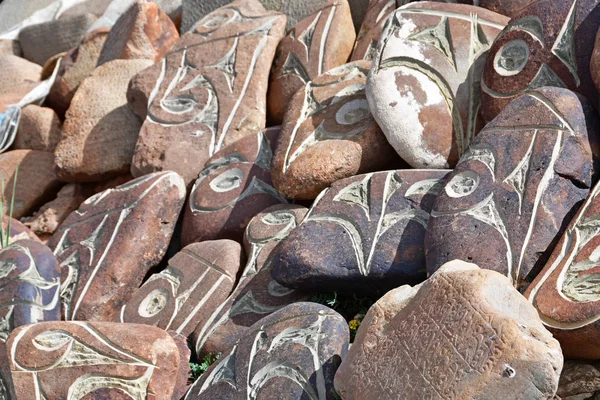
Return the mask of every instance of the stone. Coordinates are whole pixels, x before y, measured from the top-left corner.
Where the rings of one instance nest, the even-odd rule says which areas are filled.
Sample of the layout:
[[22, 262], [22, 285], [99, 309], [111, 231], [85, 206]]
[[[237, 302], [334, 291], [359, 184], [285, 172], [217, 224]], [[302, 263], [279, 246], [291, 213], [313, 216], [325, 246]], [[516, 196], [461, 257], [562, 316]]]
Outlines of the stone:
[[544, 327], [535, 310], [504, 276], [494, 271], [480, 269], [475, 265], [455, 260], [441, 268], [416, 290], [404, 287], [395, 289], [397, 295], [389, 294], [384, 297], [386, 304], [372, 306], [359, 328], [356, 339], [335, 375], [335, 389], [344, 400], [367, 398], [388, 399], [404, 398], [409, 399], [551, 399], [556, 392], [563, 359], [559, 344]]
[[384, 27], [385, 22], [390, 15], [396, 10], [396, 0], [371, 0], [365, 13], [365, 16], [357, 36], [350, 60], [355, 61], [364, 59], [367, 60], [372, 60]]
[[506, 16], [510, 18], [513, 18], [517, 16], [521, 13], [523, 9], [536, 2], [536, 0], [473, 0], [474, 5], [485, 8]]
[[343, 65], [331, 70], [311, 81], [293, 97], [285, 117], [271, 169], [274, 187], [286, 197], [298, 200], [314, 200], [321, 191], [336, 181], [359, 174], [385, 169], [397, 156], [373, 118], [365, 94], [366, 78], [370, 61], [360, 61]]
[[219, 151], [208, 160], [191, 190], [184, 216], [182, 228], [182, 243], [186, 245], [193, 242], [200, 242], [205, 240], [230, 239], [242, 242], [245, 228], [253, 217], [266, 208], [276, 204], [287, 202], [285, 198], [272, 187], [270, 168], [274, 150], [281, 127], [273, 127], [245, 137]]
[[90, 26], [94, 23], [97, 18], [90, 13], [82, 14], [32, 25], [23, 28], [19, 33], [18, 39], [23, 53], [23, 57], [42, 66], [51, 57], [56, 54], [67, 51], [78, 44], [82, 40]]
[[[14, 196], [14, 205], [12, 217], [16, 219], [29, 215], [45, 203], [55, 197], [61, 186], [53, 168], [54, 158], [52, 153], [30, 150], [14, 150], [0, 154], [0, 182], [4, 181], [4, 193], [0, 193], [0, 201], [4, 201], [4, 212], [7, 216]], [[13, 194], [14, 179], [17, 168], [16, 190]]]
[[18, 0], [3, 0], [0, 4], [0, 32], [4, 32], [25, 20], [37, 11], [46, 7], [56, 0], [33, 0], [25, 2]]
[[251, 326], [263, 318], [288, 305], [305, 299], [308, 294], [290, 289], [278, 284], [272, 277], [272, 265], [266, 262], [269, 255], [280, 241], [289, 235], [305, 216], [308, 210], [304, 207], [297, 205], [276, 205], [266, 209], [254, 217], [246, 229], [244, 243], [248, 259], [238, 284], [233, 292], [212, 314], [204, 323], [197, 326], [193, 336], [196, 354], [201, 357], [207, 354], [217, 354], [226, 351], [238, 341]]
[[8, 341], [11, 372], [18, 400], [41, 398], [54, 399], [81, 398], [108, 399], [171, 399], [175, 388], [175, 377], [184, 366], [180, 366], [180, 357], [177, 345], [168, 333], [158, 328], [134, 324], [125, 324], [106, 322], [60, 322], [56, 321], [24, 326], [14, 331]]
[[557, 394], [561, 400], [581, 400], [585, 399], [596, 400], [600, 393], [600, 362], [565, 360], [562, 372], [560, 377]]
[[[9, 235], [8, 242], [10, 244], [20, 240], [24, 240], [28, 239], [40, 242], [40, 239], [26, 226], [18, 220], [9, 217], [3, 214], [0, 218], [0, 223], [4, 233]], [[10, 223], [10, 230], [9, 227], [9, 221]]]
[[425, 240], [425, 252], [428, 274], [432, 273], [444, 263], [456, 259], [474, 263], [507, 275], [516, 287], [521, 288], [533, 279], [550, 254], [554, 244], [566, 227], [567, 222], [590, 191], [593, 172], [598, 170], [593, 155], [598, 155], [598, 120], [594, 110], [583, 99], [566, 89], [548, 87], [529, 92], [514, 100], [477, 136], [452, 173], [447, 177], [445, 186], [435, 200]]
[[17, 103], [29, 92], [37, 86], [40, 80], [41, 66], [11, 54], [0, 54], [0, 86], [3, 90], [0, 94], [0, 113], [4, 112], [9, 106]]
[[273, 278], [282, 285], [298, 289], [348, 292], [370, 294], [396, 287], [403, 284], [417, 284], [426, 278], [423, 242], [433, 201], [442, 187], [447, 170], [398, 170], [366, 174], [340, 180], [321, 193], [302, 222], [271, 254], [268, 262], [273, 263]]
[[[257, 0], [237, 0], [227, 6], [219, 8], [199, 21], [194, 30], [182, 36], [163, 61], [147, 71], [151, 74], [162, 71], [149, 96], [148, 111], [137, 142], [131, 170], [133, 177], [160, 170], [172, 170], [182, 175], [187, 185], [196, 179], [205, 162], [219, 150], [243, 137], [257, 132], [265, 127], [266, 96], [269, 71], [277, 44], [283, 35], [285, 16], [278, 13], [265, 11]], [[181, 65], [186, 65], [185, 74], [181, 74]]]
[[350, 12], [350, 7], [347, 0], [329, 0], [323, 7], [317, 10], [296, 24], [279, 43], [274, 60], [270, 77], [267, 106], [269, 119], [272, 124], [280, 125], [294, 94], [320, 75], [347, 62], [356, 38]]
[[481, 114], [485, 122], [489, 122], [505, 108], [509, 102], [523, 93], [545, 86], [550, 86], [566, 88], [585, 95], [594, 105], [598, 104], [598, 94], [593, 83], [590, 72], [590, 63], [592, 56], [594, 39], [600, 25], [600, 0], [567, 0], [558, 2], [550, 0], [536, 1], [515, 15], [490, 48], [481, 83]]
[[151, 325], [187, 336], [191, 334], [199, 323], [203, 323], [228, 296], [234, 288], [238, 272], [244, 260], [241, 246], [236, 241], [226, 240], [208, 241], [200, 243], [193, 243], [185, 247], [169, 260], [169, 267], [157, 274], [153, 274], [122, 308], [118, 321], [126, 323], [137, 323]]
[[13, 149], [29, 149], [41, 151], [54, 152], [55, 149], [62, 135], [61, 124], [59, 117], [51, 108], [39, 106], [32, 104], [22, 107], [18, 131], [13, 145]]
[[72, 16], [77, 15], [88, 13], [93, 14], [96, 18], [100, 18], [105, 12], [111, 1], [112, 0], [75, 0], [78, 2], [65, 10], [60, 14], [59, 18], [64, 18]]
[[487, 51], [508, 21], [506, 17], [488, 10], [468, 5], [425, 2], [407, 4], [396, 11], [388, 19], [379, 40], [370, 73], [366, 93], [373, 116], [398, 154], [414, 168], [448, 168], [454, 166], [482, 125], [478, 115], [480, 104], [480, 82]]
[[175, 382], [175, 387], [172, 398], [174, 400], [178, 400], [182, 399], [189, 388], [190, 384], [187, 383], [190, 376], [191, 369], [189, 363], [191, 355], [191, 351], [188, 342], [187, 337], [174, 331], [168, 331], [169, 335], [171, 336], [178, 348], [180, 357], [180, 367]]
[[132, 76], [150, 65], [152, 61], [140, 59], [141, 60], [117, 60], [111, 61], [95, 69], [91, 75], [83, 81], [72, 100], [71, 105], [66, 114], [63, 137], [55, 150], [55, 163], [58, 175], [62, 180], [70, 182], [90, 182], [99, 181], [127, 173], [130, 169], [134, 150], [141, 124], [139, 119], [128, 106], [126, 96], [127, 86]]
[[114, 321], [123, 305], [130, 299], [135, 289], [139, 287], [147, 271], [159, 262], [165, 254], [186, 196], [185, 186], [180, 176], [173, 172], [168, 171], [145, 176], [97, 194], [88, 199], [62, 223], [48, 244], [52, 248], [62, 270], [61, 289], [63, 320]]
[[142, 2], [138, 0], [123, 14], [119, 18], [111, 29], [98, 60], [98, 66], [102, 65], [109, 61], [120, 59], [147, 59], [155, 63], [164, 58], [172, 46], [179, 38], [179, 34], [175, 26], [167, 14], [163, 12], [157, 4], [149, 2]]
[[347, 351], [349, 334], [347, 324], [342, 316], [327, 307], [313, 303], [300, 302], [285, 307], [253, 324], [233, 347], [222, 354], [217, 362], [193, 384], [184, 400], [225, 399], [234, 400], [252, 398], [270, 399], [289, 398], [333, 399], [335, 394], [333, 386], [333, 378], [336, 370]]
[[600, 91], [600, 34], [596, 35], [595, 43], [590, 63], [590, 71], [593, 81], [595, 85], [596, 89]]
[[143, 70], [132, 77], [128, 85], [127, 96], [128, 103], [135, 113], [141, 120], [145, 120], [147, 116], [148, 99], [161, 74], [161, 69], [156, 68], [154, 65]]
[[88, 33], [82, 40], [80, 44], [69, 51], [63, 58], [55, 81], [46, 99], [45, 104], [55, 110], [59, 116], [63, 117], [68, 109], [75, 93], [82, 81], [90, 75], [96, 66], [98, 58], [109, 31], [106, 27]]

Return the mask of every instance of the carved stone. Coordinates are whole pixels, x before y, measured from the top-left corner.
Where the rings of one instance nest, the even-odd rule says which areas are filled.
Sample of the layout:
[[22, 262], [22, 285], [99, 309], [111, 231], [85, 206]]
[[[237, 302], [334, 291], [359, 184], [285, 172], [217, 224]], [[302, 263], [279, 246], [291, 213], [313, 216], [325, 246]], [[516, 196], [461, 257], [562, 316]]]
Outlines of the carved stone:
[[358, 331], [355, 341], [335, 375], [335, 388], [344, 400], [363, 399], [504, 399], [508, 400], [533, 399], [551, 399], [556, 392], [563, 359], [559, 344], [544, 327], [535, 310], [518, 291], [513, 288], [507, 278], [493, 271], [479, 269], [476, 265], [455, 261], [445, 265], [417, 290], [404, 287], [395, 289], [396, 296], [389, 294], [384, 297], [392, 307], [382, 313], [378, 303], [369, 310]]
[[227, 239], [216, 241], [207, 241], [188, 245], [170, 259], [168, 267], [160, 273], [153, 274], [122, 308], [118, 320], [122, 322], [152, 325], [187, 336], [191, 334], [199, 323], [203, 324], [220, 304], [224, 301], [234, 288], [238, 272], [243, 262], [243, 256], [240, 244]]
[[560, 399], [565, 400], [585, 400], [583, 399], [596, 400], [600, 395], [600, 362], [565, 360], [564, 366], [560, 378], [557, 393]]
[[336, 369], [347, 351], [349, 334], [347, 324], [343, 317], [331, 309], [318, 304], [300, 302], [288, 306], [260, 320], [248, 329], [235, 345], [221, 355], [218, 361], [192, 385], [184, 400], [240, 399], [298, 399], [305, 398], [334, 400], [333, 380]]
[[168, 171], [144, 176], [112, 189], [96, 194], [85, 201], [80, 208], [71, 214], [60, 227], [49, 243], [62, 268], [61, 295], [63, 318], [67, 320], [114, 321], [123, 305], [130, 299], [135, 289], [139, 287], [145, 274], [162, 259], [169, 243], [180, 211], [186, 196], [185, 186], [180, 176], [173, 172]]
[[335, 181], [362, 173], [385, 169], [397, 156], [373, 118], [365, 94], [366, 76], [370, 65], [370, 61], [361, 61], [342, 65], [327, 72], [310, 82], [294, 96], [285, 117], [271, 170], [275, 188], [288, 198], [310, 200], [316, 198], [320, 192]]
[[9, 244], [13, 243], [19, 240], [29, 239], [40, 242], [40, 239], [26, 226], [18, 220], [13, 218], [10, 222], [10, 232], [9, 229], [9, 217], [3, 214], [0, 218], [0, 223], [2, 224], [2, 228], [4, 232], [9, 234]]
[[18, 103], [25, 95], [39, 84], [41, 71], [41, 66], [16, 56], [9, 54], [0, 54], [0, 88], [2, 88], [0, 94], [0, 113], [3, 113], [7, 108], [7, 106]]
[[190, 364], [191, 350], [189, 346], [187, 337], [174, 331], [168, 331], [169, 335], [171, 336], [178, 348], [180, 359], [180, 366], [179, 371], [175, 380], [175, 387], [172, 398], [174, 400], [181, 400], [191, 385], [189, 381], [190, 373]]
[[88, 182], [99, 181], [126, 173], [130, 170], [131, 161], [141, 124], [139, 119], [127, 105], [126, 92], [130, 77], [152, 64], [150, 60], [139, 60], [117, 60], [111, 61], [95, 69], [91, 75], [83, 81], [76, 93], [67, 112], [64, 128], [64, 134], [55, 151], [55, 163], [60, 179], [71, 182]]
[[238, 284], [234, 291], [212, 314], [204, 323], [197, 326], [193, 337], [195, 345], [196, 354], [201, 357], [208, 353], [217, 354], [225, 351], [235, 344], [248, 328], [261, 319], [283, 307], [306, 298], [306, 294], [279, 285], [272, 277], [272, 264], [266, 263], [268, 256], [278, 243], [288, 235], [300, 222], [308, 210], [302, 206], [294, 205], [276, 205], [266, 209], [254, 217], [246, 229], [244, 240], [248, 260]]
[[425, 241], [425, 251], [428, 273], [432, 273], [444, 263], [456, 259], [472, 262], [507, 275], [517, 288], [532, 280], [551, 252], [553, 243], [566, 227], [565, 218], [570, 218], [577, 205], [587, 197], [592, 184], [593, 154], [598, 154], [598, 120], [594, 110], [573, 92], [558, 88], [542, 88], [524, 95], [511, 102], [503, 112], [478, 135], [453, 172], [447, 177], [446, 184], [435, 201]]
[[567, 0], [561, 1], [542, 0], [534, 2], [516, 15], [497, 38], [489, 52], [481, 83], [482, 95], [481, 114], [486, 123], [490, 121], [503, 110], [509, 102], [523, 93], [545, 86], [551, 86], [567, 88], [585, 95], [593, 104], [597, 104], [598, 94], [591, 79], [590, 68], [594, 39], [600, 25], [600, 0]]
[[480, 103], [480, 81], [487, 51], [507, 22], [508, 18], [488, 10], [468, 5], [427, 2], [417, 2], [401, 7], [388, 19], [381, 35], [373, 61], [366, 92], [373, 115], [390, 143], [404, 160], [415, 168], [444, 168], [453, 167], [480, 129], [478, 114]]
[[280, 131], [280, 127], [273, 127], [241, 139], [218, 152], [208, 160], [193, 187], [185, 211], [182, 230], [182, 241], [184, 245], [195, 242], [228, 238], [241, 243], [246, 226], [255, 215], [270, 206], [288, 201], [272, 187], [270, 168], [274, 150]]
[[370, 0], [363, 22], [357, 35], [356, 40], [350, 60], [355, 61], [364, 59], [368, 60], [372, 60], [383, 30], [384, 25], [388, 17], [396, 10], [397, 4], [397, 0]]
[[62, 132], [61, 127], [61, 123], [57, 115], [51, 108], [43, 107], [31, 104], [22, 108], [17, 134], [12, 149], [29, 149], [42, 151], [53, 152], [61, 137]]
[[283, 35], [285, 18], [282, 14], [265, 11], [257, 0], [238, 0], [226, 6], [219, 8], [199, 21], [194, 30], [182, 36], [163, 61], [148, 69], [145, 73], [156, 74], [156, 70], [161, 71], [148, 98], [147, 116], [141, 130], [133, 159], [131, 171], [134, 176], [156, 171], [169, 169], [180, 173], [188, 184], [196, 179], [206, 160], [224, 147], [265, 127], [266, 94], [269, 70], [277, 44]]
[[177, 375], [181, 367], [178, 347], [169, 334], [161, 329], [144, 325], [101, 322], [46, 322], [39, 324], [25, 326], [15, 330], [8, 340], [7, 347], [9, 351], [11, 373], [17, 395], [17, 400], [42, 399], [130, 399], [172, 399]]
[[461, 1], [463, 2], [472, 3], [479, 6], [493, 11], [506, 16], [512, 18], [519, 15], [522, 11], [524, 9], [531, 4], [535, 3], [538, 0], [474, 0], [470, 1]]
[[281, 41], [278, 46], [271, 72], [268, 93], [268, 110], [269, 120], [274, 124], [281, 124], [284, 116], [295, 93], [309, 82], [333, 68], [346, 63], [352, 50], [356, 36], [354, 30], [348, 0], [329, 0], [323, 7], [317, 10], [296, 24]]
[[405, 283], [416, 284], [425, 279], [425, 260], [423, 252], [423, 242], [433, 201], [443, 185], [443, 179], [449, 170], [398, 170], [366, 174], [340, 180], [321, 193], [302, 222], [272, 253], [268, 262], [273, 263], [273, 277], [280, 284], [298, 289], [350, 291], [372, 293], [382, 289], [387, 290]]

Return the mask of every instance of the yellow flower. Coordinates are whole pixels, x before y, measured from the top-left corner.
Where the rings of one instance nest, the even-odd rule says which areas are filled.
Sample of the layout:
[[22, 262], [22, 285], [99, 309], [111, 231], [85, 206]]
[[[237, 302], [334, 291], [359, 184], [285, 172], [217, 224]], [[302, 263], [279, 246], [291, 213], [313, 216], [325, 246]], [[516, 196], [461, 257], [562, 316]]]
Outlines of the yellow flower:
[[349, 329], [354, 331], [357, 330], [360, 325], [360, 321], [355, 319], [354, 319], [349, 322]]

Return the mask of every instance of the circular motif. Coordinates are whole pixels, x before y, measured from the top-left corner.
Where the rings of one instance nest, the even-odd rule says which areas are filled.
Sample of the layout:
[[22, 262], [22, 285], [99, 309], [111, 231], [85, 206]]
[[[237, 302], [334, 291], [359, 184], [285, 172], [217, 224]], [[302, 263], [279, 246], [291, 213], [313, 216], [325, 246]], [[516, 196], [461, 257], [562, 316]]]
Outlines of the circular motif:
[[337, 111], [336, 116], [336, 122], [341, 125], [352, 125], [357, 123], [370, 117], [370, 111], [368, 103], [366, 99], [357, 99], [349, 102], [345, 104]]
[[244, 174], [239, 168], [233, 168], [222, 173], [212, 180], [209, 185], [213, 191], [220, 193], [227, 192], [235, 189], [241, 186], [243, 180]]
[[503, 45], [498, 51], [494, 60], [494, 67], [497, 73], [503, 76], [512, 76], [518, 74], [524, 68], [528, 61], [530, 52], [527, 43], [519, 39], [510, 41]]
[[478, 186], [479, 182], [479, 176], [475, 172], [471, 171], [464, 171], [455, 175], [446, 186], [445, 189], [447, 195], [452, 198], [458, 198], [467, 196], [471, 194], [475, 191]]
[[147, 295], [144, 299], [140, 304], [138, 309], [138, 313], [141, 317], [148, 318], [153, 317], [159, 313], [163, 310], [167, 303], [167, 294], [165, 290], [161, 289], [155, 289]]

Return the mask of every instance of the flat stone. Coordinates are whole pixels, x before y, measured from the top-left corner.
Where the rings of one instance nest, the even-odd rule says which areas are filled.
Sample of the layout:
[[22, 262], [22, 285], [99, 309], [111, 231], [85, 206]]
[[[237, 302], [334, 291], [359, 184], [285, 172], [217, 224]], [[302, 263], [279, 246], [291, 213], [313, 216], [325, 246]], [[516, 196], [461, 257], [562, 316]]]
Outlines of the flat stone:
[[[8, 242], [10, 244], [20, 240], [28, 239], [40, 242], [40, 239], [26, 226], [18, 220], [10, 218], [6, 215], [2, 215], [0, 217], [0, 221], [4, 234], [8, 233], [9, 237]], [[10, 230], [9, 227], [9, 220], [10, 222]]]
[[273, 127], [241, 139], [219, 151], [208, 160], [195, 183], [190, 194], [184, 216], [182, 230], [182, 241], [184, 245], [205, 240], [232, 239], [241, 243], [246, 226], [254, 216], [269, 206], [287, 202], [285, 198], [272, 187], [270, 168], [274, 150], [280, 131], [280, 127]]
[[587, 399], [594, 400], [600, 393], [600, 364], [596, 361], [585, 361], [565, 360], [564, 366], [560, 377], [557, 395], [561, 400], [582, 400]]
[[42, 151], [53, 152], [61, 137], [62, 133], [60, 120], [55, 112], [51, 108], [39, 106], [32, 104], [22, 107], [17, 135], [12, 147], [14, 149], [29, 149]]
[[11, 54], [0, 54], [0, 86], [3, 90], [0, 94], [0, 113], [4, 112], [9, 105], [17, 104], [24, 96], [39, 84], [41, 71], [41, 66]]
[[330, 0], [325, 5], [297, 23], [279, 43], [271, 71], [268, 94], [268, 115], [272, 124], [281, 124], [285, 113], [295, 93], [309, 82], [326, 72], [345, 63], [349, 58], [356, 37], [350, 11], [350, 7], [347, 0]]
[[549, 87], [530, 92], [513, 101], [477, 136], [453, 172], [447, 178], [445, 186], [435, 201], [425, 241], [425, 253], [429, 275], [448, 261], [458, 259], [474, 263], [507, 275], [517, 288], [531, 281], [550, 255], [554, 241], [558, 239], [566, 227], [566, 222], [590, 192], [594, 167], [593, 154], [600, 154], [597, 134], [599, 125], [595, 111], [581, 98], [569, 90]]
[[455, 260], [441, 268], [416, 291], [402, 286], [384, 297], [386, 303], [373, 305], [361, 324], [354, 343], [335, 375], [335, 388], [344, 400], [361, 399], [425, 399], [550, 399], [556, 392], [563, 359], [559, 344], [544, 327], [535, 310], [518, 291], [513, 288], [509, 280], [497, 272], [480, 269], [475, 265]]
[[397, 0], [371, 0], [368, 5], [365, 15], [359, 30], [350, 60], [355, 61], [364, 59], [369, 61], [373, 58], [387, 18], [396, 10], [397, 4]]
[[319, 399], [333, 399], [335, 394], [333, 383], [335, 372], [348, 347], [348, 328], [345, 319], [334, 311], [320, 304], [300, 302], [290, 305], [262, 319], [248, 329], [234, 346], [222, 354], [217, 362], [193, 384], [184, 400], [225, 399], [233, 400], [250, 398], [279, 399], [284, 394], [285, 398], [294, 399], [306, 398]]
[[590, 62], [593, 51], [593, 42], [600, 25], [600, 0], [572, 0], [564, 1], [540, 0], [533, 3], [515, 15], [493, 44], [489, 52], [481, 83], [481, 114], [485, 122], [489, 122], [505, 108], [509, 102], [523, 93], [545, 86], [568, 88], [584, 95], [594, 104], [598, 104], [598, 94], [593, 83], [590, 71]]
[[176, 378], [181, 367], [178, 346], [168, 333], [158, 328], [143, 325], [102, 322], [60, 322], [56, 321], [24, 326], [14, 331], [8, 342], [11, 372], [18, 400], [22, 400], [46, 397], [48, 399], [87, 398], [102, 399], [143, 399], [147, 398], [171, 399], [175, 388]]
[[382, 32], [373, 61], [366, 92], [373, 115], [390, 143], [402, 158], [414, 168], [446, 168], [454, 166], [482, 125], [478, 117], [480, 102], [480, 82], [487, 51], [508, 21], [506, 17], [488, 10], [470, 5], [427, 2], [415, 2], [402, 7], [394, 12]]
[[[194, 30], [182, 36], [163, 61], [147, 71], [152, 74], [152, 69], [162, 71], [148, 98], [147, 116], [140, 132], [131, 169], [132, 175], [137, 176], [160, 170], [172, 170], [182, 175], [188, 184], [196, 179], [205, 162], [219, 150], [243, 137], [257, 132], [265, 127], [266, 95], [269, 71], [277, 44], [283, 35], [285, 17], [279, 13], [266, 11], [257, 0], [237, 0], [229, 5], [216, 10], [199, 21]], [[184, 77], [179, 73], [182, 62], [189, 66]]]
[[198, 325], [193, 336], [196, 354], [201, 357], [207, 354], [216, 354], [224, 352], [232, 346], [244, 335], [248, 328], [263, 318], [288, 305], [303, 300], [308, 296], [304, 293], [287, 288], [274, 281], [272, 277], [272, 264], [265, 263], [268, 257], [278, 243], [287, 236], [300, 223], [308, 210], [304, 207], [297, 205], [276, 205], [266, 209], [253, 218], [246, 230], [244, 241], [245, 248], [248, 260], [238, 284], [233, 292], [210, 316], [204, 323]]
[[138, 288], [148, 270], [159, 262], [165, 254], [186, 195], [185, 186], [180, 176], [168, 171], [148, 175], [131, 181], [118, 187], [101, 192], [89, 198], [63, 222], [49, 243], [62, 268], [61, 297], [63, 316], [64, 320], [114, 321], [123, 305], [131, 298], [134, 290]]
[[131, 77], [151, 64], [150, 60], [117, 60], [111, 61], [95, 69], [91, 75], [83, 81], [72, 100], [64, 125], [64, 134], [55, 151], [55, 163], [58, 175], [62, 180], [72, 182], [93, 182], [124, 174], [130, 170], [131, 161], [141, 124], [139, 119], [128, 106], [126, 96], [127, 87]]
[[201, 325], [228, 296], [234, 288], [238, 272], [243, 263], [243, 255], [241, 247], [236, 241], [226, 240], [208, 241], [200, 243], [193, 243], [185, 247], [170, 260], [167, 268], [159, 273], [153, 274], [122, 308], [119, 319], [120, 322], [145, 324], [156, 326], [188, 337], [200, 322]]
[[271, 254], [268, 262], [273, 263], [273, 278], [282, 285], [298, 289], [369, 293], [385, 290], [404, 284], [417, 284], [426, 278], [423, 242], [433, 201], [443, 185], [443, 179], [449, 170], [397, 170], [360, 175], [338, 181], [321, 193], [302, 222]]
[[123, 14], [119, 18], [111, 29], [98, 60], [98, 66], [112, 60], [121, 59], [145, 59], [150, 60], [154, 63], [164, 58], [172, 46], [180, 38], [176, 27], [166, 13], [162, 11], [157, 4], [149, 2], [142, 2], [138, 0]]

